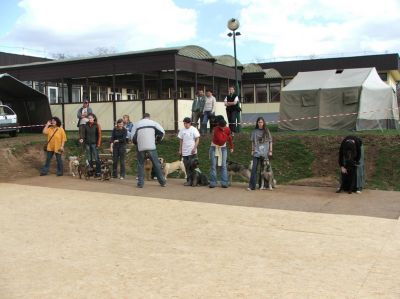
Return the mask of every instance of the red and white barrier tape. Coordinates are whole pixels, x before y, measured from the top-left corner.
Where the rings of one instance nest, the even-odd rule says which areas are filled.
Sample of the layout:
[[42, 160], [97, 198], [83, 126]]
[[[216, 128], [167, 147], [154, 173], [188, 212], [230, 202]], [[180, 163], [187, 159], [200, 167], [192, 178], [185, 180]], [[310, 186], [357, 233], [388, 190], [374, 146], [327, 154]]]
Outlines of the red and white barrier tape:
[[[335, 117], [341, 117], [355, 115], [362, 114], [366, 114], [384, 111], [390, 111], [399, 110], [399, 108], [385, 108], [387, 109], [382, 109], [367, 111], [362, 112], [344, 113], [327, 115], [323, 115], [304, 117], [299, 118], [287, 119], [272, 121], [266, 121], [267, 124], [271, 124], [283, 122], [289, 122], [305, 120], [306, 120]], [[18, 126], [2, 127], [2, 129], [26, 128], [39, 127], [43, 127], [46, 125], [44, 124], [40, 125], [30, 125]], [[241, 122], [237, 124], [244, 125], [255, 125], [255, 123], [253, 122]], [[68, 123], [69, 124], [75, 125], [78, 123], [73, 121]], [[181, 120], [176, 122], [181, 123]]]

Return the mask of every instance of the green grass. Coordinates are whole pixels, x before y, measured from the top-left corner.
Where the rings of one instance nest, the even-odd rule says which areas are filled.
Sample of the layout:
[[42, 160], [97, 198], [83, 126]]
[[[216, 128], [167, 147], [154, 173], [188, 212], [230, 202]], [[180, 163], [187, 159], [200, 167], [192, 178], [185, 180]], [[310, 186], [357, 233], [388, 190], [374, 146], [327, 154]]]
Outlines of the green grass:
[[[274, 140], [274, 146], [272, 162], [275, 176], [279, 184], [285, 184], [296, 180], [313, 177], [338, 177], [337, 154], [340, 143], [344, 136], [355, 135], [362, 137], [366, 152], [366, 188], [386, 190], [395, 190], [400, 191], [400, 159], [397, 159], [400, 151], [400, 134], [398, 130], [356, 132], [342, 131], [323, 131], [289, 132], [278, 131], [278, 126], [269, 126]], [[235, 150], [233, 154], [229, 154], [228, 159], [248, 166], [251, 159], [250, 150], [250, 133], [254, 127], [242, 128], [242, 133], [236, 134], [234, 138]], [[169, 162], [178, 160], [179, 141], [175, 134], [169, 134], [158, 147], [158, 155]], [[209, 135], [201, 138], [198, 153], [201, 171], [209, 175], [210, 163], [208, 154], [211, 141]], [[66, 146], [66, 155], [79, 155], [83, 153], [77, 143], [78, 133], [67, 132], [68, 139]], [[134, 147], [127, 155], [127, 174], [136, 175], [136, 153]], [[107, 153], [110, 132], [103, 132], [103, 145], [101, 151]], [[30, 145], [35, 146], [44, 142], [44, 141], [31, 141]], [[12, 151], [17, 152], [22, 150], [23, 146], [16, 146]], [[234, 177], [234, 181], [242, 181], [240, 177]], [[177, 173], [169, 176], [176, 177]]]
[[290, 138], [274, 143], [274, 149], [273, 151], [274, 155], [272, 160], [274, 174], [279, 184], [286, 183], [305, 178], [312, 177], [313, 173], [311, 167], [314, 160], [314, 155], [302, 142], [300, 138], [294, 137], [295, 138]]
[[368, 182], [368, 187], [376, 189], [389, 190], [400, 191], [400, 159], [398, 159], [399, 152], [400, 148], [398, 144], [388, 146], [381, 148], [376, 163], [376, 169], [374, 174]]
[[[284, 183], [312, 176], [311, 164], [314, 158], [311, 152], [304, 146], [299, 138], [290, 138], [290, 139], [282, 141], [274, 145], [274, 156], [272, 162], [275, 176], [279, 183]], [[251, 149], [250, 134], [244, 133], [234, 135], [234, 153], [227, 156], [229, 160], [248, 166], [251, 160]], [[179, 140], [174, 136], [167, 136], [164, 140], [158, 147], [158, 155], [168, 161], [175, 161], [179, 159], [178, 151], [179, 145]], [[209, 149], [211, 143], [210, 136], [206, 136], [201, 138], [198, 151], [198, 155], [200, 163], [200, 167], [203, 172], [208, 174], [210, 170]], [[233, 177], [237, 181], [242, 181], [241, 177]], [[134, 168], [137, 165], [133, 164]]]

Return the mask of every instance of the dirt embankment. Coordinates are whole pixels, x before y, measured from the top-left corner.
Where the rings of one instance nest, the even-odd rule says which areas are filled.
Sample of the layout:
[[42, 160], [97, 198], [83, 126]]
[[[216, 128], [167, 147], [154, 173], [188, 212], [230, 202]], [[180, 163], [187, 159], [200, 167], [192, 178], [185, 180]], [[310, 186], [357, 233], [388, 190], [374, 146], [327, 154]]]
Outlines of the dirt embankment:
[[18, 178], [23, 178], [35, 176], [39, 175], [39, 171], [45, 160], [45, 156], [42, 147], [45, 142], [43, 136], [37, 135], [30, 136], [22, 136], [14, 138], [0, 137], [0, 159], [3, 163], [0, 163], [0, 181], [11, 181]]

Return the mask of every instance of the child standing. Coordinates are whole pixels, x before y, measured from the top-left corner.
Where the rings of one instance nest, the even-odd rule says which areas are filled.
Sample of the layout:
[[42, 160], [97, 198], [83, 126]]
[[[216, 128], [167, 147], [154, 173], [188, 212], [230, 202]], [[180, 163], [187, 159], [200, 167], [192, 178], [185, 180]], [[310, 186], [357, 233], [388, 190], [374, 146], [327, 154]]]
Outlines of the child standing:
[[122, 181], [125, 177], [125, 160], [126, 150], [127, 130], [124, 126], [124, 122], [123, 119], [118, 119], [116, 127], [113, 129], [110, 142], [110, 150], [113, 155], [113, 170], [112, 174], [113, 178], [117, 178], [118, 161], [120, 165], [120, 178]]

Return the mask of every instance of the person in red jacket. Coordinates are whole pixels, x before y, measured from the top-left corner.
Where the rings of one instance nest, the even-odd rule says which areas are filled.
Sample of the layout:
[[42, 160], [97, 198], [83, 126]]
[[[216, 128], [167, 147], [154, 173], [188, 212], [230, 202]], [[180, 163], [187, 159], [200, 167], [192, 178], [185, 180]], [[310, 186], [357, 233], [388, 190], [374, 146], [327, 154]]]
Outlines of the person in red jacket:
[[209, 187], [212, 188], [216, 187], [217, 183], [217, 166], [220, 166], [221, 171], [221, 188], [227, 188], [229, 184], [228, 178], [227, 165], [227, 147], [226, 143], [229, 142], [230, 152], [233, 153], [234, 147], [231, 133], [230, 129], [226, 125], [225, 119], [221, 116], [216, 117], [217, 126], [213, 130], [213, 136], [209, 152], [211, 163], [210, 178], [210, 182]]

